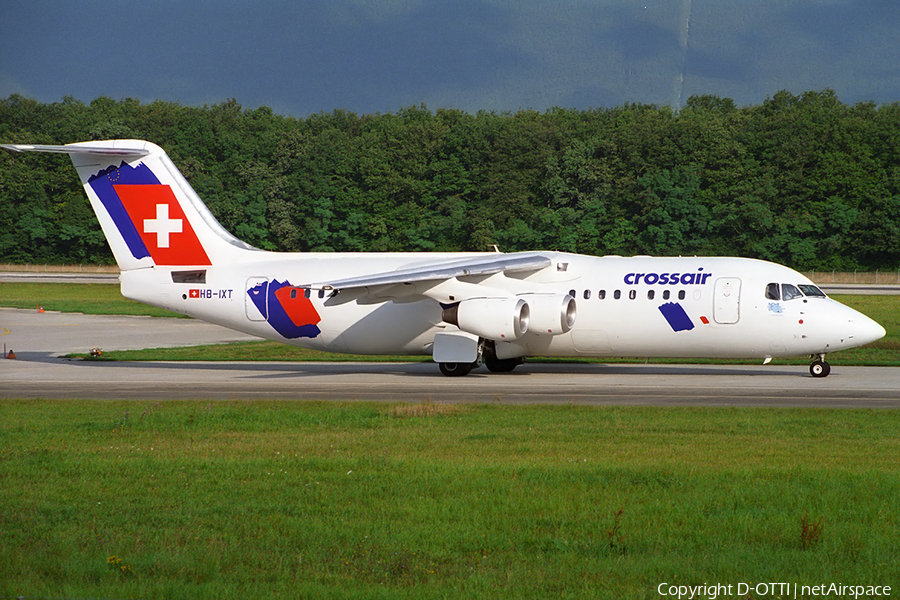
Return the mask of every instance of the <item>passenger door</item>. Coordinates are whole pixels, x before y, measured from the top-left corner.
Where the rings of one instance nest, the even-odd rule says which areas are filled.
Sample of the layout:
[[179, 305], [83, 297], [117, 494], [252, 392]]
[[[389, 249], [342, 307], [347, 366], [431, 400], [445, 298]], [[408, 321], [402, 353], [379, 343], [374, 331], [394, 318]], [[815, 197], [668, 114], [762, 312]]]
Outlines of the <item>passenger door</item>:
[[714, 319], [716, 323], [725, 324], [733, 324], [739, 322], [740, 312], [740, 297], [741, 279], [733, 277], [724, 277], [716, 280], [714, 290]]
[[268, 318], [268, 279], [264, 277], [253, 277], [248, 280], [246, 285], [245, 306], [245, 313], [249, 320], [254, 321], [266, 321]]

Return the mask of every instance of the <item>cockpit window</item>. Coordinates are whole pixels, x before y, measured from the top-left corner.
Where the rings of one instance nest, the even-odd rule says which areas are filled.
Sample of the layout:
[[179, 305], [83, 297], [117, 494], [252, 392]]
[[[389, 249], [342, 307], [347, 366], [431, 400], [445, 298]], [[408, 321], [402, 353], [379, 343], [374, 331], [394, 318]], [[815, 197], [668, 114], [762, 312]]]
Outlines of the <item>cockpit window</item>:
[[798, 286], [803, 293], [808, 297], [827, 297], [825, 293], [820, 290], [817, 286], [808, 284], [804, 285], [802, 284]]
[[788, 301], [797, 298], [802, 298], [803, 296], [802, 292], [795, 286], [790, 284], [782, 284], [782, 296], [785, 301]]
[[781, 300], [780, 291], [780, 287], [778, 283], [769, 283], [766, 287], [766, 299], [773, 300]]

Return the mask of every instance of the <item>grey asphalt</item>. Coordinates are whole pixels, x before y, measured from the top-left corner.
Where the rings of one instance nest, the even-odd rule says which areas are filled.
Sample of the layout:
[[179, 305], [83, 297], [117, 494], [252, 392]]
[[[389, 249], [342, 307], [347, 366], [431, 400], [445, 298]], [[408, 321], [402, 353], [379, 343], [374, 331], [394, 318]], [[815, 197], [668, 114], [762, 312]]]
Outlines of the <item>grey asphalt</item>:
[[750, 366], [571, 364], [528, 363], [507, 374], [491, 374], [482, 368], [463, 378], [445, 378], [433, 363], [133, 363], [69, 361], [56, 356], [97, 346], [108, 350], [221, 342], [253, 338], [216, 326], [191, 320], [141, 317], [109, 317], [0, 308], [0, 339], [19, 356], [16, 360], [0, 360], [0, 398], [167, 400], [171, 399], [226, 400], [280, 399], [423, 402], [483, 402], [487, 403], [691, 406], [753, 406], [863, 408], [900, 408], [900, 369], [883, 367], [834, 367], [829, 378], [813, 379], [805, 366], [755, 365]]
[[40, 313], [35, 310], [0, 308], [0, 343], [6, 348], [5, 357], [10, 349], [22, 360], [44, 360], [73, 353], [87, 353], [96, 346], [104, 350], [125, 350], [161, 347], [173, 347], [252, 340], [259, 339], [223, 327], [191, 319], [163, 318], [140, 316], [108, 316], [53, 312]]

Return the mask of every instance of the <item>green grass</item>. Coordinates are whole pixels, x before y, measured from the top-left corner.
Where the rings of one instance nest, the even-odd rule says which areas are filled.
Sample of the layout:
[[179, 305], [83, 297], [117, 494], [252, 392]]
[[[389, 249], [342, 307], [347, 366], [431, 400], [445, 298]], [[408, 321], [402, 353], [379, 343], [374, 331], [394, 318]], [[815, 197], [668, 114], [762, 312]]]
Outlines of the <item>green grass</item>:
[[[31, 309], [40, 304], [47, 310], [93, 314], [180, 316], [174, 313], [123, 298], [117, 284], [68, 284], [0, 283], [0, 306]], [[431, 358], [419, 356], [364, 356], [344, 354], [332, 354], [292, 347], [281, 343], [260, 341], [255, 342], [176, 348], [159, 348], [146, 350], [105, 352], [101, 360], [139, 361], [224, 360], [305, 361], [423, 361]], [[835, 365], [900, 366], [900, 296], [841, 295], [834, 298], [864, 313], [883, 325], [887, 332], [886, 337], [872, 344], [830, 355], [828, 361]], [[645, 359], [614, 358], [598, 360], [586, 359], [583, 362], [644, 362]], [[702, 363], [755, 364], [759, 361], [691, 360]], [[807, 364], [806, 357], [788, 360], [779, 359], [779, 364]], [[656, 363], [678, 363], [686, 361], [679, 359], [652, 359]], [[73, 357], [89, 358], [88, 355], [77, 354]]]
[[121, 295], [118, 284], [100, 284], [24, 283], [0, 283], [0, 306], [13, 308], [34, 309], [41, 305], [45, 310], [65, 312], [78, 312], [86, 314], [129, 315], [144, 315], [158, 317], [181, 317], [181, 315], [125, 298]]
[[0, 597], [289, 598], [657, 598], [656, 586], [770, 581], [777, 582], [898, 585], [900, 577], [900, 411], [797, 409], [708, 409], [337, 404], [290, 402], [48, 402], [0, 401]]

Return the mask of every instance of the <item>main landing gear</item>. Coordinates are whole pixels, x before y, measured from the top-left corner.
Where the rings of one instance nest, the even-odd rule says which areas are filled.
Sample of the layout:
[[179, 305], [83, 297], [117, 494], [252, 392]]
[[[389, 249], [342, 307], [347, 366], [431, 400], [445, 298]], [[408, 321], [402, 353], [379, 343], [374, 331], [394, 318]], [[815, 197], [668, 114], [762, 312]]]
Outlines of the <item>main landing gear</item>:
[[822, 378], [828, 376], [831, 370], [831, 367], [829, 363], [825, 361], [825, 353], [811, 356], [812, 361], [809, 368], [811, 375], [816, 378]]
[[506, 359], [501, 359], [497, 358], [494, 348], [493, 342], [487, 341], [480, 352], [480, 360], [472, 363], [459, 363], [443, 362], [439, 363], [439, 368], [442, 374], [449, 377], [465, 376], [469, 374], [472, 370], [477, 368], [483, 363], [491, 373], [505, 373], [513, 371], [517, 366], [525, 362], [525, 357], [517, 357]]
[[[507, 373], [513, 371], [515, 367], [524, 362], [524, 358], [498, 359], [484, 356], [484, 364], [491, 373]], [[442, 374], [449, 377], [464, 376], [480, 366], [478, 363], [452, 363], [444, 362], [439, 364], [439, 368]]]
[[442, 374], [449, 377], [467, 376], [472, 369], [478, 366], [477, 363], [461, 363], [441, 362], [439, 364], [439, 368]]

